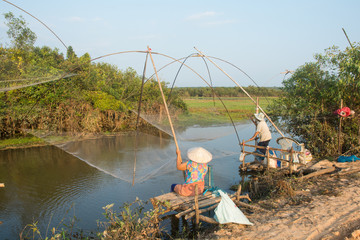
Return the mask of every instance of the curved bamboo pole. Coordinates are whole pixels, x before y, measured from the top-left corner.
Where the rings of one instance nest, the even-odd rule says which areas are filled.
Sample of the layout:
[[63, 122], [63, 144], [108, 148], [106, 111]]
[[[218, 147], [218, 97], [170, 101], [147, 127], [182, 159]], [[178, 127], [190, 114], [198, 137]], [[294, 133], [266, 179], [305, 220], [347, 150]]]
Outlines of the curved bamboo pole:
[[137, 156], [138, 134], [138, 130], [139, 132], [138, 126], [140, 119], [141, 106], [142, 100], [144, 83], [148, 57], [149, 54], [146, 55], [142, 79], [142, 85], [141, 85], [139, 101], [138, 108], [138, 112], [136, 124], [135, 143], [134, 156], [134, 160], [133, 179], [132, 184], [134, 187], [136, 171]]
[[161, 84], [156, 68], [151, 52], [151, 50], [148, 45], [148, 52], [155, 72], [159, 87], [162, 97], [165, 108], [169, 122], [173, 136], [175, 143], [177, 151], [179, 149], [178, 144], [175, 133], [172, 122], [168, 108], [167, 104], [162, 88]]
[[15, 7], [29, 15], [39, 22], [49, 30], [62, 44], [67, 50], [68, 48], [65, 44], [55, 32], [39, 19], [23, 9], [12, 3], [6, 0], [2, 0], [5, 2]]
[[[220, 101], [224, 107], [227, 113], [234, 128], [235, 133], [238, 140], [240, 146], [240, 138], [237, 131], [232, 118], [230, 114], [229, 115], [228, 110], [225, 105], [221, 98], [215, 93], [214, 89], [211, 84], [210, 84], [197, 72], [192, 68], [183, 62], [179, 61], [187, 58], [184, 58], [176, 59], [170, 56], [160, 53], [156, 52], [152, 52], [152, 54], [156, 54], [173, 60], [173, 61], [165, 65], [160, 68], [155, 73], [145, 80], [145, 83], [155, 75], [157, 74], [157, 72], [174, 63], [177, 62], [186, 67], [190, 70], [196, 75], [206, 84], [210, 87], [214, 94]], [[91, 61], [99, 60], [99, 59], [111, 56], [127, 53], [148, 53], [148, 51], [144, 51], [138, 50], [134, 51], [130, 50], [129, 51], [125, 51], [112, 53], [97, 57], [98, 58], [91, 59]], [[203, 57], [198, 54], [197, 53], [196, 57]]]
[[[206, 58], [215, 66], [221, 71], [231, 80], [249, 97], [255, 104], [257, 104], [256, 100], [253, 99], [245, 89], [241, 86], [227, 73], [214, 62], [208, 57], [205, 55], [199, 50], [195, 47], [194, 47], [200, 54]], [[284, 135], [273, 122], [270, 118], [260, 106], [258, 106], [261, 111], [269, 121], [281, 135], [282, 136], [284, 137]]]

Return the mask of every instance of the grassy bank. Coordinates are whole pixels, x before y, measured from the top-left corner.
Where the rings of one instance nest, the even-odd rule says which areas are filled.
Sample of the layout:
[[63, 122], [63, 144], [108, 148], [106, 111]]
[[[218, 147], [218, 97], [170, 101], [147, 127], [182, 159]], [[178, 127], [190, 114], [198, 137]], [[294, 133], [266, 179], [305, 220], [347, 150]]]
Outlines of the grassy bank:
[[3, 150], [12, 148], [29, 147], [46, 145], [47, 143], [41, 139], [37, 137], [33, 136], [23, 136], [21, 137], [8, 139], [0, 140], [0, 150]]
[[[188, 125], [195, 124], [205, 125], [216, 124], [230, 123], [230, 115], [234, 122], [241, 121], [239, 120], [247, 119], [249, 115], [254, 114], [256, 106], [249, 97], [234, 97], [232, 98], [222, 98], [222, 103], [219, 99], [207, 98], [192, 98], [184, 99], [184, 101], [187, 105], [189, 113], [188, 114], [184, 114], [179, 117], [179, 120], [187, 123]], [[263, 97], [259, 99], [259, 105], [264, 109], [276, 98], [272, 97]]]
[[[188, 108], [188, 113], [180, 115], [178, 118], [182, 125], [194, 125], [194, 124], [207, 126], [214, 124], [226, 124], [231, 123], [229, 114], [235, 123], [248, 118], [248, 116], [254, 113], [256, 105], [247, 97], [234, 97], [232, 98], [222, 98], [222, 103], [219, 99], [207, 98], [188, 98], [184, 100]], [[11, 148], [38, 146], [47, 144], [41, 139], [34, 136], [29, 136], [14, 138], [10, 139], [0, 140], [0, 150]], [[268, 104], [276, 98], [272, 97], [263, 97], [259, 99], [259, 104], [264, 110]], [[226, 108], [225, 110], [224, 104]]]

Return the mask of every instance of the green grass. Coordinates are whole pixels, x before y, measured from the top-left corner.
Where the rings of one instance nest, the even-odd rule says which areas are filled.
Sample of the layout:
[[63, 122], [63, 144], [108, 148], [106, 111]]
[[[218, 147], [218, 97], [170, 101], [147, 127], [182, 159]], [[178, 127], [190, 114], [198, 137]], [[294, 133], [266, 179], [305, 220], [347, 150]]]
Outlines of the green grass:
[[[223, 105], [220, 100], [216, 98], [215, 101], [211, 98], [189, 98], [184, 100], [188, 107], [189, 113], [178, 116], [176, 124], [183, 126], [199, 125], [203, 126], [207, 126], [215, 124], [230, 124], [231, 122], [230, 118]], [[232, 98], [221, 98], [228, 111], [233, 121], [236, 122], [246, 119], [255, 112], [256, 105], [247, 97], [236, 97]], [[14, 138], [10, 139], [0, 140], [0, 150], [11, 148], [33, 146], [42, 145], [46, 144], [46, 142], [34, 136], [26, 136], [24, 137]], [[259, 98], [259, 104], [264, 110], [268, 104], [276, 98], [267, 97], [267, 99], [263, 98]], [[57, 139], [52, 139], [53, 141]]]
[[25, 136], [23, 137], [15, 138], [0, 140], [0, 150], [5, 150], [3, 149], [10, 148], [23, 147], [41, 145], [46, 144], [42, 139], [32, 136]]
[[[256, 104], [248, 97], [236, 97], [232, 98], [222, 98], [222, 103], [219, 99], [207, 98], [189, 98], [184, 100], [188, 107], [189, 113], [179, 116], [179, 121], [184, 122], [188, 125], [196, 124], [201, 125], [222, 124], [231, 123], [229, 115], [230, 115], [234, 122], [237, 122], [248, 118], [248, 116], [254, 113], [256, 108]], [[265, 109], [268, 104], [276, 98], [259, 98], [259, 104], [261, 108]], [[226, 108], [229, 112], [227, 114]]]

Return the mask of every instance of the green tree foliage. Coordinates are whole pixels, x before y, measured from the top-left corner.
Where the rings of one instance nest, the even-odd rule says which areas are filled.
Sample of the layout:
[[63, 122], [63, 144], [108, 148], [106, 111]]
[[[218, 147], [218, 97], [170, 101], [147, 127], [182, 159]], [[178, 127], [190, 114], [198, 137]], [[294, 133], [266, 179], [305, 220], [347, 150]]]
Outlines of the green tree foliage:
[[36, 37], [35, 33], [30, 30], [27, 26], [25, 19], [21, 16], [17, 18], [13, 15], [14, 14], [10, 12], [4, 14], [6, 20], [7, 20], [6, 24], [9, 28], [7, 32], [9, 39], [10, 39], [13, 46], [14, 47], [18, 49], [27, 49], [33, 47], [37, 37]]
[[[315, 154], [323, 156], [338, 155], [338, 148], [339, 116], [334, 114], [334, 111], [340, 108], [340, 101], [343, 100], [343, 106], [346, 106], [360, 114], [360, 48], [358, 44], [353, 48], [348, 48], [342, 51], [335, 47], [327, 49], [324, 54], [316, 54], [314, 62], [307, 63], [297, 69], [291, 77], [283, 81], [283, 95], [268, 108], [271, 114], [280, 118], [287, 132], [300, 137]], [[360, 152], [359, 147], [360, 142], [359, 121], [359, 114], [354, 117], [344, 119], [342, 128], [340, 129], [342, 133], [340, 140], [342, 147], [342, 153], [356, 153]]]
[[[10, 91], [0, 92], [0, 138], [10, 137], [20, 133], [22, 127], [30, 128], [72, 132], [85, 132], [118, 131], [133, 128], [137, 118], [128, 109], [136, 109], [139, 100], [142, 77], [137, 74], [135, 70], [129, 68], [124, 71], [120, 70], [115, 66], [105, 63], [93, 63], [88, 53], [78, 57], [70, 46], [67, 50], [66, 58], [56, 49], [52, 49], [46, 46], [40, 47], [33, 46], [36, 37], [26, 26], [26, 21], [21, 17], [16, 19], [12, 13], [4, 14], [8, 21], [9, 31], [9, 36], [12, 40], [12, 47], [0, 47], [0, 67], [5, 70], [0, 72], [0, 83], [5, 82], [10, 86], [20, 79], [33, 80], [48, 78], [60, 78], [60, 80], [48, 82]], [[162, 101], [157, 81], [151, 79], [145, 84], [143, 98], [144, 106], [154, 112], [159, 111], [159, 106]], [[185, 108], [185, 104], [181, 101], [176, 93], [171, 103], [180, 109]], [[61, 78], [69, 73], [76, 74], [70, 78]], [[163, 81], [162, 86], [165, 92], [170, 92]], [[3, 80], [15, 80], [13, 81], [1, 81]]]

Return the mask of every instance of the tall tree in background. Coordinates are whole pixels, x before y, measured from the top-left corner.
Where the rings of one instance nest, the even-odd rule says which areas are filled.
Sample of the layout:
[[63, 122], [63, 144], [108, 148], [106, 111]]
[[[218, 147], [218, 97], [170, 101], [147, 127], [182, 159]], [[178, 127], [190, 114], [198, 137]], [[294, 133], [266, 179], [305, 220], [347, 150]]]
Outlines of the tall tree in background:
[[292, 135], [298, 136], [301, 141], [305, 142], [315, 155], [326, 156], [338, 154], [338, 146], [339, 116], [334, 115], [334, 111], [340, 107], [340, 100], [343, 99], [343, 105], [348, 107], [358, 113], [355, 117], [345, 119], [341, 130], [343, 134], [340, 140], [343, 146], [342, 153], [355, 154], [360, 152], [359, 146], [360, 138], [359, 122], [360, 104], [360, 48], [359, 44], [354, 44], [352, 48], [348, 48], [341, 52], [337, 47], [328, 48], [325, 53], [315, 55], [315, 62], [307, 63], [297, 69], [291, 77], [283, 81], [283, 96], [269, 106], [269, 111], [274, 115], [280, 117], [285, 129]]
[[4, 14], [5, 18], [7, 22], [5, 23], [8, 27], [9, 28], [7, 32], [8, 36], [12, 43], [13, 47], [20, 49], [28, 49], [34, 46], [34, 44], [37, 38], [35, 33], [29, 28], [27, 26], [25, 19], [21, 16], [18, 18], [14, 16], [12, 12], [9, 12]]

